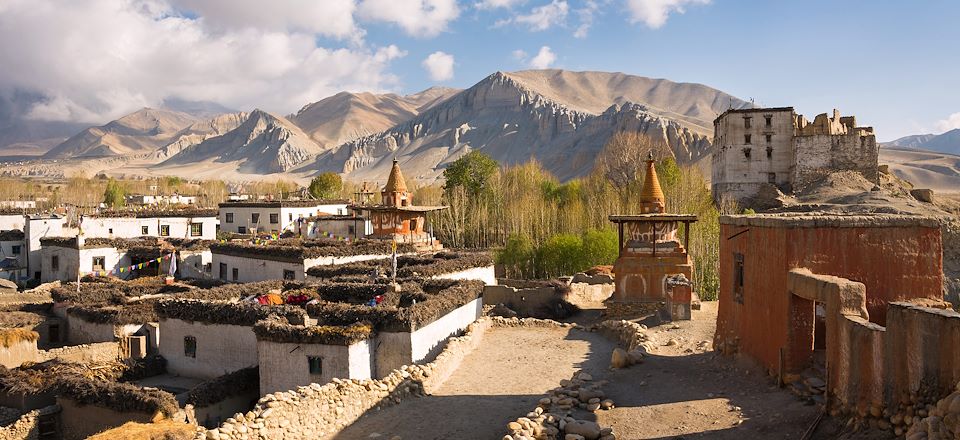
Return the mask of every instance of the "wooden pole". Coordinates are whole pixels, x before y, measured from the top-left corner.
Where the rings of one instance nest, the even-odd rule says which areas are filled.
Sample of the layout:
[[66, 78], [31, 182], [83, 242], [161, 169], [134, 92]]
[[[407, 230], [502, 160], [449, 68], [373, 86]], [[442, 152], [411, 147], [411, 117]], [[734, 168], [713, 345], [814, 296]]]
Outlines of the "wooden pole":
[[619, 251], [618, 256], [621, 257], [623, 256], [623, 252], [625, 245], [624, 241], [623, 232], [624, 227], [622, 222], [618, 222], [618, 236], [619, 244], [618, 249]]

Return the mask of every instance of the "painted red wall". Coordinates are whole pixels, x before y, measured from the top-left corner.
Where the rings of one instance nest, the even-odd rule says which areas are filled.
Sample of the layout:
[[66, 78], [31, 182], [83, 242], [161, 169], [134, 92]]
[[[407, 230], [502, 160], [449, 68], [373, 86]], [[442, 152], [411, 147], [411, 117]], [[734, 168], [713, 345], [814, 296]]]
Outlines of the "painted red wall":
[[[917, 298], [942, 298], [942, 247], [940, 231], [937, 227], [788, 227], [742, 226], [723, 224], [721, 228], [719, 312], [715, 342], [718, 346], [738, 339], [738, 351], [757, 360], [771, 372], [778, 371], [780, 348], [786, 349], [789, 321], [790, 294], [787, 290], [787, 274], [790, 269], [803, 267], [819, 274], [839, 276], [866, 284], [868, 310], [871, 322], [886, 325], [886, 303]], [[740, 304], [733, 301], [735, 252], [744, 255], [744, 302]], [[808, 314], [805, 308], [795, 313]]]

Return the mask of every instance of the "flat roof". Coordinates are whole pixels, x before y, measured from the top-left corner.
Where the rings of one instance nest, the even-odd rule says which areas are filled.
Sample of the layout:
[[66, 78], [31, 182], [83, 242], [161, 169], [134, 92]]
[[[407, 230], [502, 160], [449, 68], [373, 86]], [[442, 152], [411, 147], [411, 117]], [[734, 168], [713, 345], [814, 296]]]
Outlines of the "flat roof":
[[748, 113], [781, 112], [795, 112], [794, 107], [790, 106], [785, 107], [777, 107], [753, 108], [729, 109], [723, 112], [715, 118], [715, 122], [723, 117], [728, 114], [737, 113]]
[[867, 228], [890, 227], [940, 227], [939, 221], [935, 218], [916, 215], [890, 214], [845, 214], [814, 212], [808, 213], [786, 213], [743, 215], [724, 215], [720, 217], [720, 223], [727, 225], [784, 228]]
[[350, 204], [350, 200], [340, 199], [334, 199], [330, 200], [291, 200], [269, 201], [251, 201], [247, 200], [239, 201], [230, 201], [221, 203], [217, 206], [221, 208], [238, 207], [310, 207], [330, 205]]
[[697, 216], [690, 214], [677, 214], [653, 213], [651, 214], [617, 215], [611, 215], [608, 217], [611, 222], [618, 223], [641, 222], [697, 222]]

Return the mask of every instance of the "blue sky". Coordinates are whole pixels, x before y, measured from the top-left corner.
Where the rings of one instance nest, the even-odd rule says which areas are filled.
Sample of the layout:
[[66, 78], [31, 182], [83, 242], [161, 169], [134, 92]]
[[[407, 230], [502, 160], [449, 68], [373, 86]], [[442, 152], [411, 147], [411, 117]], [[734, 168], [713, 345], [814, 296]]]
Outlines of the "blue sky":
[[283, 114], [341, 90], [415, 92], [434, 85], [468, 87], [492, 72], [545, 66], [573, 70], [618, 71], [638, 75], [702, 83], [765, 106], [792, 105], [809, 117], [835, 108], [858, 117], [858, 123], [875, 126], [881, 140], [960, 127], [960, 57], [956, 54], [960, 35], [960, 1], [893, 2], [889, 1], [599, 0], [280, 0], [268, 3], [252, 0], [3, 0], [0, 9], [0, 66], [0, 96], [24, 90], [46, 97], [28, 109], [26, 118], [99, 122], [172, 97], [212, 101], [244, 110], [257, 107]]

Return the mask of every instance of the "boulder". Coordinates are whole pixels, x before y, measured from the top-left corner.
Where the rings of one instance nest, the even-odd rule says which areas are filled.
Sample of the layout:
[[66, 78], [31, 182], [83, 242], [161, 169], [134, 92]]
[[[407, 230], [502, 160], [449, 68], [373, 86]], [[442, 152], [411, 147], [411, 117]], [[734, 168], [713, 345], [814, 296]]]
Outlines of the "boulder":
[[627, 352], [621, 348], [615, 348], [611, 356], [611, 367], [616, 369], [623, 368], [629, 366], [629, 358]]
[[601, 434], [601, 428], [597, 423], [588, 421], [576, 420], [575, 421], [566, 423], [565, 428], [565, 434], [573, 434], [581, 436], [586, 440], [598, 440]]

